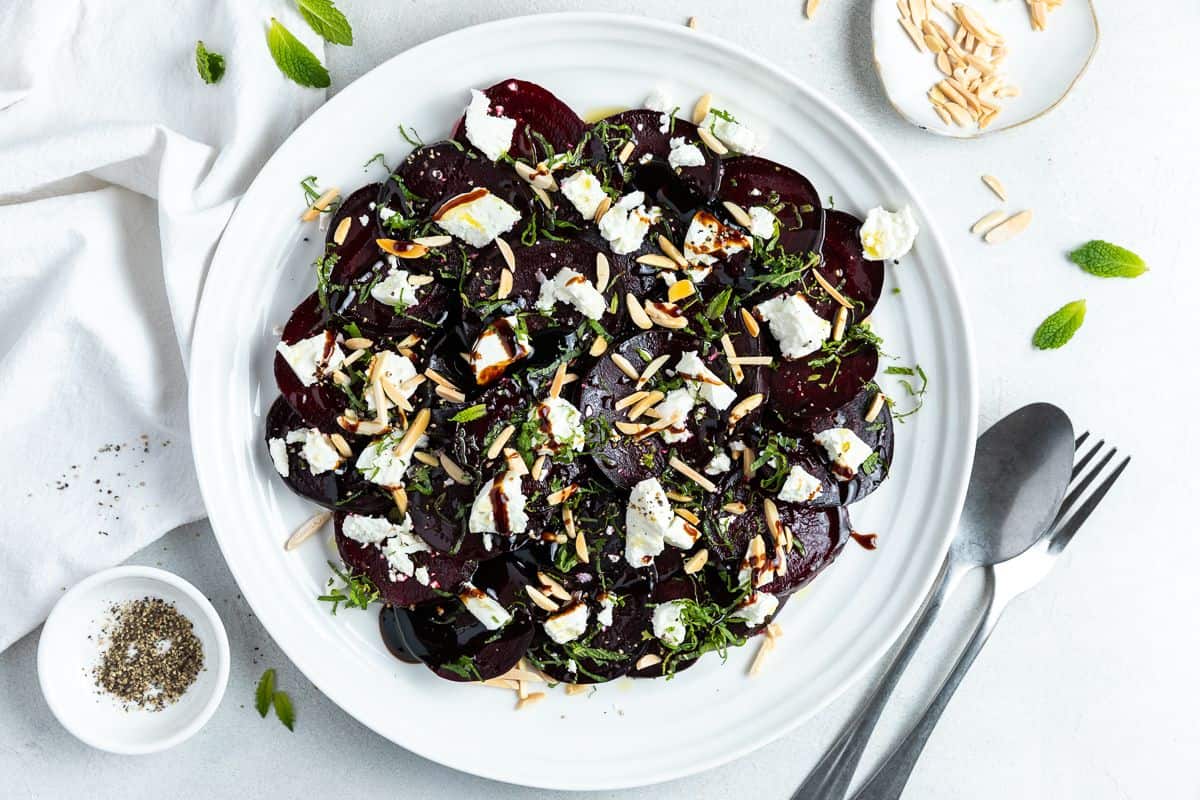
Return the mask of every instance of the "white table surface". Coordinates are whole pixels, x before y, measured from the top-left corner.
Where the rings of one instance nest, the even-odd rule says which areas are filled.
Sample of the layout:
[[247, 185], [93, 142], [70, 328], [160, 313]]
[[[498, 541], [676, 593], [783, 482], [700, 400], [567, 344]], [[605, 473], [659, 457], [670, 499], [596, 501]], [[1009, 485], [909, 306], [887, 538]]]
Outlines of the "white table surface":
[[[1200, 651], [1200, 582], [1194, 575], [1200, 555], [1192, 505], [1200, 427], [1194, 421], [1196, 359], [1182, 357], [1200, 286], [1193, 254], [1200, 230], [1197, 82], [1193, 64], [1200, 8], [1193, 0], [1164, 0], [1156, 4], [1096, 2], [1105, 34], [1090, 73], [1056, 112], [1033, 125], [975, 142], [953, 142], [924, 134], [896, 117], [884, 100], [869, 57], [868, 0], [826, 0], [815, 21], [803, 19], [801, 0], [608, 2], [553, 0], [341, 0], [355, 27], [355, 47], [331, 49], [331, 67], [337, 88], [410, 45], [469, 24], [517, 14], [569, 9], [622, 10], [684, 23], [687, 16], [799, 74], [871, 129], [909, 175], [948, 240], [973, 314], [981, 382], [981, 425], [1031, 400], [1058, 402], [1083, 427], [1117, 442], [1135, 457], [1132, 467], [1047, 581], [1014, 605], [949, 708], [910, 782], [907, 799], [1076, 798], [1116, 800], [1200, 797], [1200, 772], [1193, 767], [1200, 738], [1200, 698], [1194, 680]], [[229, 631], [234, 660], [228, 694], [213, 720], [195, 739], [167, 753], [130, 759], [90, 750], [57, 725], [41, 698], [35, 675], [36, 631], [0, 656], [0, 796], [11, 797], [361, 797], [545, 798], [554, 796], [469, 777], [413, 756], [367, 730], [317, 693], [283, 657], [242, 599], [204, 523], [173, 532], [133, 560], [177, 571], [212, 598]], [[857, 685], [803, 728], [732, 766], [647, 790], [593, 795], [616, 798], [786, 798], [866, 692]], [[904, 730], [937, 680], [972, 609], [967, 590], [919, 656], [867, 753], [867, 766]], [[1089, 238], [1109, 238], [1141, 252], [1153, 270], [1138, 281], [1101, 281], [1074, 268], [1062, 254]], [[978, 179], [986, 171], [1008, 184], [1011, 208], [1033, 208], [1035, 223], [1021, 238], [1001, 247], [984, 246], [966, 228], [996, 203]], [[1089, 299], [1088, 322], [1061, 352], [1035, 352], [1028, 338], [1045, 314], [1080, 296]], [[252, 711], [253, 684], [266, 666], [276, 667], [299, 712], [295, 734]]]

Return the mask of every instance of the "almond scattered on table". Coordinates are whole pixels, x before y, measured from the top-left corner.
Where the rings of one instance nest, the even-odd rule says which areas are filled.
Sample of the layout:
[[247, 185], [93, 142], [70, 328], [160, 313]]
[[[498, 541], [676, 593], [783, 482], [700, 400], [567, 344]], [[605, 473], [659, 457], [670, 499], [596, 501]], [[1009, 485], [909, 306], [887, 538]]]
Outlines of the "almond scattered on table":
[[1036, 31], [1044, 31], [1046, 28], [1048, 13], [1062, 5], [1063, 0], [1026, 0], [1029, 7], [1030, 19], [1032, 28]]

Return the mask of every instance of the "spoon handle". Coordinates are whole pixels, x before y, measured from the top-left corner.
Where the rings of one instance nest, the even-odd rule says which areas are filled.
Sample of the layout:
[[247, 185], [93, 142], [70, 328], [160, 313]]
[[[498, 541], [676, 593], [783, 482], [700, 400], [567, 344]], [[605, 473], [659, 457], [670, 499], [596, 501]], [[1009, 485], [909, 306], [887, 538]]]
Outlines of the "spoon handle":
[[1004, 600], [997, 602], [995, 574], [988, 568], [987, 606], [973, 633], [972, 637], [917, 724], [858, 792], [852, 800], [899, 800], [920, 755], [948, 703], [994, 629], [1007, 604]]
[[792, 795], [791, 800], [840, 800], [845, 797], [862, 755], [880, 716], [901, 676], [927, 633], [947, 597], [953, 589], [963, 571], [948, 556], [921, 613], [864, 707], [843, 730], [802, 784]]

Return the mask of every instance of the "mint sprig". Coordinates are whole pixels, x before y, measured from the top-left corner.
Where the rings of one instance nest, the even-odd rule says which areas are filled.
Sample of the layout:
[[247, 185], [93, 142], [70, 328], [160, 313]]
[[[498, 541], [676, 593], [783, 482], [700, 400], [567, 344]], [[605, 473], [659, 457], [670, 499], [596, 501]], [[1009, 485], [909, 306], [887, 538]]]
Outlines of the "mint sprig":
[[1037, 348], [1043, 350], [1060, 348], [1070, 340], [1083, 323], [1086, 313], [1086, 301], [1081, 299], [1067, 304], [1052, 314], [1043, 321], [1034, 334], [1033, 339], [1033, 345]]
[[301, 86], [316, 88], [327, 88], [331, 83], [329, 73], [312, 51], [275, 18], [271, 18], [271, 23], [267, 33], [267, 43], [273, 59], [283, 74]]
[[196, 44], [195, 55], [197, 70], [203, 81], [207, 84], [215, 84], [222, 78], [225, 72], [225, 59], [223, 55], [208, 50], [202, 41], [198, 40]]
[[272, 668], [264, 671], [257, 685], [255, 693], [255, 707], [261, 717], [265, 717], [272, 704], [272, 700], [274, 692], [276, 671]]
[[290, 731], [294, 731], [295, 717], [295, 713], [293, 705], [289, 695], [285, 692], [281, 691], [276, 691], [273, 696], [273, 702], [276, 715], [280, 722]]
[[1069, 254], [1069, 259], [1091, 275], [1107, 278], [1112, 277], [1135, 278], [1149, 270], [1141, 257], [1127, 249], [1102, 240], [1093, 240], [1088, 242]]
[[297, 0], [297, 5], [300, 13], [312, 29], [325, 40], [334, 44], [349, 46], [353, 44], [353, 36], [352, 29], [347, 19], [341, 11], [336, 8], [331, 0]]

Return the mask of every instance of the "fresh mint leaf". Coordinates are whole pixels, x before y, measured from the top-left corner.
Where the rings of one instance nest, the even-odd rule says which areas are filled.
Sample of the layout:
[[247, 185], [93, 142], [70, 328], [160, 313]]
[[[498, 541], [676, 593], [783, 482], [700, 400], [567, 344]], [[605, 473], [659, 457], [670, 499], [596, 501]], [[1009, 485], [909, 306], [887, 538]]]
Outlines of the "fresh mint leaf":
[[276, 691], [273, 695], [273, 703], [276, 715], [280, 722], [291, 731], [294, 731], [295, 718], [295, 714], [293, 705], [289, 695], [285, 692], [281, 691]]
[[225, 72], [225, 59], [223, 55], [208, 50], [202, 41], [197, 40], [195, 51], [197, 69], [200, 76], [206, 84], [215, 84], [222, 78]]
[[274, 693], [276, 671], [272, 668], [264, 671], [257, 685], [255, 693], [255, 707], [261, 717], [265, 718], [271, 706]]
[[1112, 277], [1135, 278], [1149, 270], [1142, 258], [1129, 250], [1102, 240], [1093, 240], [1088, 242], [1069, 254], [1070, 260], [1092, 275], [1107, 278]]
[[327, 88], [330, 84], [330, 77], [328, 72], [311, 50], [276, 19], [272, 18], [267, 34], [267, 43], [273, 59], [284, 75], [301, 86], [316, 88]]
[[325, 40], [334, 44], [349, 46], [353, 44], [353, 36], [350, 24], [342, 12], [336, 8], [331, 0], [297, 0], [298, 10], [312, 29]]
[[460, 411], [451, 417], [451, 421], [463, 423], [473, 421], [481, 418], [486, 415], [486, 406], [483, 404], [476, 404]]
[[1078, 300], [1065, 305], [1045, 319], [1038, 328], [1033, 337], [1033, 346], [1043, 350], [1060, 348], [1068, 342], [1083, 323], [1086, 313], [1086, 300]]

